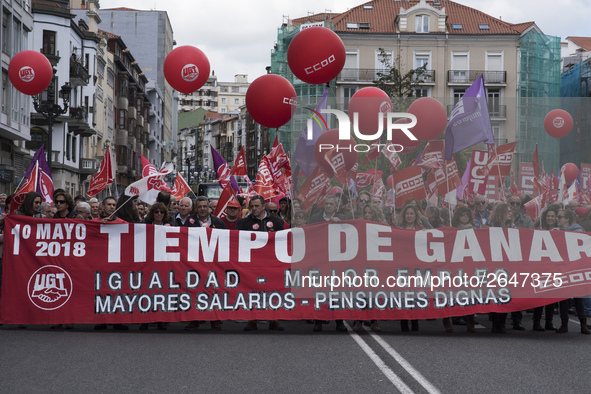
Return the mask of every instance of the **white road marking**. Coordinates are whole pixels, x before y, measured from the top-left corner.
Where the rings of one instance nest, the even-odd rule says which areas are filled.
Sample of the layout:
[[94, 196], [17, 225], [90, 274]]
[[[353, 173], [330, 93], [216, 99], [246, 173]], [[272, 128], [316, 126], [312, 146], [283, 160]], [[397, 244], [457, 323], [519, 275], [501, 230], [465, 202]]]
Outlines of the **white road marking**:
[[384, 361], [372, 350], [358, 334], [354, 332], [347, 322], [344, 322], [345, 326], [349, 329], [349, 334], [353, 339], [361, 348], [380, 370], [392, 383], [401, 393], [408, 394], [414, 394], [410, 387], [403, 382], [400, 378], [392, 369], [388, 367]]
[[441, 392], [432, 384], [417, 370], [405, 359], [397, 352], [385, 341], [378, 335], [372, 332], [366, 327], [364, 325], [364, 328], [381, 347], [392, 356], [397, 363], [401, 366], [422, 386], [431, 394], [441, 394]]

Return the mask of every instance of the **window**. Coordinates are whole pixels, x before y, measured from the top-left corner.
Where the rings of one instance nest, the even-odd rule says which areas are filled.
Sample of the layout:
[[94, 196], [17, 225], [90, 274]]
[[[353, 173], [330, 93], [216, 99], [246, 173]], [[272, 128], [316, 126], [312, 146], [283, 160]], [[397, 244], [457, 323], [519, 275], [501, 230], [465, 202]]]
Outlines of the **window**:
[[497, 51], [495, 52], [486, 52], [486, 62], [485, 83], [505, 83], [505, 77], [503, 61], [503, 51]]
[[461, 24], [452, 24], [452, 28], [454, 29], [461, 30], [463, 29], [463, 25]]
[[237, 97], [234, 101], [234, 104], [239, 104], [240, 101]]
[[231, 91], [233, 92], [231, 93], [239, 93], [239, 87], [235, 86], [237, 87], [232, 87]]
[[10, 93], [8, 82], [8, 75], [7, 71], [3, 70], [2, 71], [2, 88], [1, 105], [1, 109], [2, 113], [7, 114], [8, 112], [8, 105], [9, 101]]
[[363, 9], [370, 10], [374, 9], [373, 5], [371, 4], [364, 4], [363, 7]]
[[33, 127], [30, 131], [31, 140], [25, 142], [26, 149], [34, 150], [38, 150], [43, 144], [47, 144], [47, 133], [43, 130], [37, 127]]
[[415, 21], [415, 29], [416, 33], [428, 33], [429, 31], [429, 16], [427, 15], [417, 15]]
[[119, 129], [126, 129], [126, 110], [120, 109], [119, 112], [119, 120], [118, 118]]
[[55, 55], [56, 53], [56, 32], [54, 31], [44, 30], [43, 32], [42, 53], [46, 55]]
[[227, 86], [224, 86], [220, 87], [220, 92], [228, 92], [228, 88]]
[[457, 83], [469, 83], [469, 52], [452, 52], [452, 61], [450, 75], [450, 82]]
[[8, 28], [9, 22], [8, 16], [11, 15], [6, 12], [4, 12], [2, 16], [2, 51], [7, 54], [9, 54], [9, 50], [10, 48], [9, 43], [9, 39], [10, 37]]
[[226, 113], [226, 109], [224, 108], [222, 108], [221, 111], [221, 113]]
[[226, 104], [227, 100], [226, 98], [221, 98], [221, 102], [222, 104]]
[[489, 25], [487, 24], [479, 24], [478, 27], [479, 25], [479, 29], [484, 30], [489, 30]]
[[15, 55], [21, 51], [22, 49], [22, 38], [21, 23], [16, 19], [14, 19], [13, 22], [13, 55]]
[[357, 23], [347, 22], [346, 24], [346, 28], [349, 29], [358, 29], [359, 27]]
[[428, 87], [423, 87], [419, 88], [415, 88], [414, 93], [415, 97], [430, 97], [430, 90], [432, 90]]
[[454, 89], [453, 92], [453, 101], [454, 105], [458, 103], [465, 93], [465, 89]]

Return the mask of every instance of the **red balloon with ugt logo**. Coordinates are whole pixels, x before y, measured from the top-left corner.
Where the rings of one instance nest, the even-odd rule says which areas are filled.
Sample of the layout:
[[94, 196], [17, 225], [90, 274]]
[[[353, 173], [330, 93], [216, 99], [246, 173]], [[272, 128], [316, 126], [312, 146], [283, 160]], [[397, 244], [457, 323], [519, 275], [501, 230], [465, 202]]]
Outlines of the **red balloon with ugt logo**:
[[326, 156], [331, 149], [338, 146], [338, 150], [343, 153], [345, 168], [348, 172], [358, 161], [358, 153], [353, 149], [357, 142], [349, 136], [349, 139], [339, 140], [339, 129], [331, 129], [320, 135], [315, 144], [314, 149], [314, 158], [317, 163], [330, 177], [334, 175], [334, 171], [328, 162]]
[[386, 132], [387, 122], [387, 118], [385, 114], [392, 112], [393, 108], [392, 103], [388, 95], [381, 89], [374, 87], [367, 87], [361, 89], [354, 94], [350, 100], [348, 111], [349, 119], [353, 125], [355, 113], [358, 117], [358, 129], [362, 134], [370, 136], [377, 133], [380, 123], [380, 119], [382, 119], [382, 133]]
[[423, 97], [413, 102], [407, 111], [417, 117], [417, 124], [413, 127], [412, 132], [419, 140], [428, 141], [436, 138], [442, 134], [445, 130], [447, 125], [447, 111], [439, 101], [430, 97]]
[[210, 74], [210, 64], [205, 54], [197, 48], [192, 46], [180, 46], [169, 53], [164, 61], [163, 70], [167, 82], [176, 90], [182, 93], [189, 94], [197, 90], [205, 84]]
[[295, 76], [306, 83], [313, 84], [322, 84], [327, 83], [336, 78], [343, 68], [345, 63], [346, 55], [345, 47], [342, 41], [338, 35], [329, 29], [323, 27], [315, 26], [303, 30], [296, 34], [289, 46], [287, 54], [288, 65]]
[[282, 126], [290, 120], [295, 112], [297, 104], [297, 98], [295, 90], [288, 80], [278, 75], [270, 74], [266, 74], [254, 80], [250, 85], [246, 93], [246, 107], [251, 117], [258, 123], [269, 128], [277, 128]]
[[571, 116], [567, 111], [560, 109], [556, 109], [549, 112], [546, 116], [544, 120], [544, 128], [549, 135], [555, 138], [560, 138], [564, 137], [570, 133], [573, 127], [573, 120]]
[[27, 50], [17, 53], [11, 60], [9, 64], [8, 71], [9, 78], [13, 86], [20, 92], [29, 95], [37, 95], [46, 89], [51, 82], [53, 75], [53, 69], [48, 59], [42, 54], [36, 51], [31, 50]]
[[561, 170], [565, 177], [565, 181], [568, 183], [572, 183], [577, 178], [579, 174], [579, 170], [577, 166], [575, 164], [571, 163], [565, 163], [561, 169]]

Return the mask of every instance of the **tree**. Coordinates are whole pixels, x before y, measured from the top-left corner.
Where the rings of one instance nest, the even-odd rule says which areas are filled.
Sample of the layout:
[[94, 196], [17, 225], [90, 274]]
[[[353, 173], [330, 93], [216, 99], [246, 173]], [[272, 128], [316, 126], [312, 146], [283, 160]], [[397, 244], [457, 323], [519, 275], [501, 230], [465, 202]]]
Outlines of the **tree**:
[[[427, 65], [426, 63], [422, 66], [416, 69], [412, 69], [404, 74], [401, 73], [400, 66], [400, 56], [396, 57], [395, 61], [391, 65], [390, 57], [383, 48], [379, 48], [379, 59], [386, 69], [376, 73], [378, 79], [374, 81], [374, 85], [384, 91], [391, 99], [395, 110], [405, 111], [407, 106], [413, 101], [408, 98], [415, 97], [415, 90], [421, 80], [421, 76], [425, 75]], [[398, 68], [394, 65], [398, 63]]]

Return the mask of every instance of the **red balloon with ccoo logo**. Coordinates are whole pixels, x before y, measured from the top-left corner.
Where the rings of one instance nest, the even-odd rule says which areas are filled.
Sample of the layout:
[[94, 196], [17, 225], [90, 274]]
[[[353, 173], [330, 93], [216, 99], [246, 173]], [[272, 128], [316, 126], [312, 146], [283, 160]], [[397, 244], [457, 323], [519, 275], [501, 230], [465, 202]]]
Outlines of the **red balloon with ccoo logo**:
[[564, 175], [565, 176], [565, 180], [567, 183], [571, 183], [577, 178], [579, 174], [579, 170], [577, 166], [575, 164], [571, 163], [567, 163], [562, 166], [561, 171]]
[[549, 112], [546, 116], [544, 120], [544, 128], [549, 135], [555, 138], [560, 138], [564, 137], [570, 133], [573, 127], [573, 120], [571, 116], [567, 111], [560, 109], [556, 109]]
[[29, 95], [37, 95], [46, 89], [51, 82], [53, 75], [53, 69], [48, 59], [42, 54], [36, 51], [31, 50], [27, 50], [17, 53], [11, 60], [8, 69], [8, 73], [10, 81], [15, 88], [20, 92]]
[[167, 81], [174, 89], [182, 93], [189, 94], [197, 90], [205, 84], [210, 74], [210, 64], [208, 59], [202, 51], [195, 47], [186, 45], [178, 47], [171, 51], [167, 56], [164, 62], [163, 69], [164, 74]]
[[305, 82], [311, 84], [322, 84], [327, 83], [334, 79], [342, 70], [344, 66], [346, 57], [346, 52], [344, 44], [338, 35], [329, 29], [318, 26], [314, 26], [300, 31], [292, 40], [288, 48], [287, 57], [288, 64], [291, 70], [296, 77]]
[[295, 112], [297, 105], [297, 98], [295, 90], [289, 81], [281, 76], [273, 74], [266, 74], [254, 80], [250, 85], [246, 93], [246, 107], [251, 117], [258, 123], [269, 128], [277, 128], [282, 126], [290, 120]]

